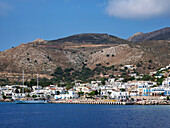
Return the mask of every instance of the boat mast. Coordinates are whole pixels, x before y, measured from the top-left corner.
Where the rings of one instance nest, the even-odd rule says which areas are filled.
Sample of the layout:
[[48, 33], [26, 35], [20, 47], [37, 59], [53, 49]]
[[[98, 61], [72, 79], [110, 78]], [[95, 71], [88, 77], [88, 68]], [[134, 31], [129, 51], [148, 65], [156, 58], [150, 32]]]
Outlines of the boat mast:
[[24, 85], [24, 69], [23, 71], [23, 87]]
[[37, 74], [37, 89], [39, 89], [39, 82], [38, 79], [39, 81], [38, 76], [38, 72]]
[[167, 78], [167, 97], [168, 95], [168, 88], [169, 90], [168, 81], [168, 75]]
[[23, 84], [22, 91], [24, 94], [24, 69], [23, 72]]

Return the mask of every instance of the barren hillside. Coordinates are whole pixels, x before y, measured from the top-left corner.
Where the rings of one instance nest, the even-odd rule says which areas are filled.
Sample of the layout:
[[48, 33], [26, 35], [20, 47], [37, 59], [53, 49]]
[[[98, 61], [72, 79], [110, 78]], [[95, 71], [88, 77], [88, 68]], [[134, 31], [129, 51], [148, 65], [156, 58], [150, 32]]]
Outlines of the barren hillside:
[[[170, 50], [169, 52], [170, 41], [150, 41], [138, 43], [132, 43], [128, 41], [112, 36], [105, 34], [81, 34], [75, 35], [70, 37], [52, 41], [47, 41], [40, 39], [25, 44], [21, 44], [20, 46], [0, 52], [0, 72], [8, 72], [21, 73], [23, 69], [27, 74], [35, 74], [38, 72], [42, 74], [46, 74], [48, 75], [52, 74], [57, 67], [61, 67], [62, 69], [69, 68], [80, 69], [84, 66], [93, 69], [95, 68], [97, 64], [108, 67], [113, 65], [118, 66], [122, 64], [129, 64], [136, 65], [140, 63], [142, 66], [137, 69], [141, 72], [148, 72], [156, 69], [162, 66], [166, 66], [170, 62], [169, 58]], [[149, 60], [152, 60], [152, 63], [148, 63]]]

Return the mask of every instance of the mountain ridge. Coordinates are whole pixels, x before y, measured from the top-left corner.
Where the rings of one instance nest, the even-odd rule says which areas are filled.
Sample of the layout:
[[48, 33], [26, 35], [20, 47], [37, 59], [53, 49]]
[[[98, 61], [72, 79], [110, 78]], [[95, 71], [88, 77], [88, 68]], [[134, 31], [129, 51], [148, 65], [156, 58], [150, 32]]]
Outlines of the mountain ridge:
[[104, 41], [105, 45], [107, 42], [107, 44], [118, 43], [122, 44], [123, 43], [128, 43], [129, 41], [119, 38], [115, 36], [104, 33], [80, 33], [82, 34], [77, 34], [62, 38], [56, 40], [52, 40], [48, 42], [52, 45], [53, 44], [58, 44], [66, 42], [72, 42], [77, 44], [82, 43], [87, 43], [98, 44], [102, 44]]
[[170, 27], [165, 27], [167, 28], [163, 28], [152, 32], [144, 33], [140, 32], [136, 33], [127, 39], [129, 41], [130, 41], [138, 43], [143, 41], [156, 40], [170, 40]]

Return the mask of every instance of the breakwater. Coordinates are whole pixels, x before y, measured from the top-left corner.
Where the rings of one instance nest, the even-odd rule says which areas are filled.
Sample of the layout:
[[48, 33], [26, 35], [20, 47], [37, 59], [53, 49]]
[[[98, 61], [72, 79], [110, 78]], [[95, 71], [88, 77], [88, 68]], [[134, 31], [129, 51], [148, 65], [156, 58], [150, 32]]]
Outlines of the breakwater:
[[87, 101], [83, 102], [77, 101], [73, 102], [61, 101], [53, 101], [49, 102], [52, 103], [65, 104], [98, 104], [99, 106], [99, 104], [103, 105], [101, 104], [106, 105], [134, 105], [134, 103], [130, 102], [85, 102]]

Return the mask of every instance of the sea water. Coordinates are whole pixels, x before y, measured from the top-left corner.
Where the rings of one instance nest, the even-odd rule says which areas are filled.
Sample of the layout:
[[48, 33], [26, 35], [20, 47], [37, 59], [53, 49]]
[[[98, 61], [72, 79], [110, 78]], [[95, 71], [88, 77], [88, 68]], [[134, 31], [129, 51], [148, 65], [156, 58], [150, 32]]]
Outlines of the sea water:
[[166, 106], [162, 105], [158, 106], [151, 105], [147, 106], [147, 105], [143, 106], [133, 105], [97, 105], [75, 104], [26, 104], [4, 103], [0, 103], [0, 128], [170, 128], [170, 106]]

